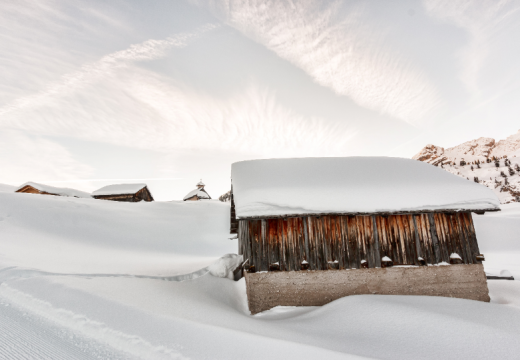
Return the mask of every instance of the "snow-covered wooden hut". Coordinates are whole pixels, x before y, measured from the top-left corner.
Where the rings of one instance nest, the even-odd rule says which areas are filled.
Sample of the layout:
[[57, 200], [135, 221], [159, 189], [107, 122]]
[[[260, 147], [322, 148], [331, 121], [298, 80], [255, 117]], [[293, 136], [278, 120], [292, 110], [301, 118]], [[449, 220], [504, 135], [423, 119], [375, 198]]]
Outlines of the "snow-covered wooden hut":
[[92, 197], [99, 199], [126, 202], [154, 201], [153, 197], [146, 184], [116, 184], [112, 185], [105, 186], [97, 190], [92, 193]]
[[204, 184], [201, 179], [196, 185], [196, 189], [193, 190], [188, 193], [183, 199], [185, 201], [192, 201], [207, 200], [211, 199], [210, 195], [208, 194], [204, 188], [206, 184]]
[[63, 196], [67, 197], [86, 198], [91, 198], [91, 195], [89, 193], [69, 188], [55, 187], [43, 184], [32, 182], [27, 182], [22, 185], [15, 190], [15, 192], [22, 193], [40, 194], [45, 195]]
[[[278, 305], [320, 305], [346, 295], [367, 293], [433, 295], [457, 297], [489, 301], [486, 279], [471, 213], [482, 214], [487, 211], [499, 211], [499, 201], [495, 194], [485, 186], [458, 177], [434, 166], [410, 159], [377, 157], [350, 157], [346, 158], [311, 158], [259, 160], [239, 162], [232, 165], [232, 189], [231, 229], [238, 233], [239, 251], [247, 260], [246, 277], [250, 310], [255, 313]], [[465, 266], [448, 266], [462, 262]]]

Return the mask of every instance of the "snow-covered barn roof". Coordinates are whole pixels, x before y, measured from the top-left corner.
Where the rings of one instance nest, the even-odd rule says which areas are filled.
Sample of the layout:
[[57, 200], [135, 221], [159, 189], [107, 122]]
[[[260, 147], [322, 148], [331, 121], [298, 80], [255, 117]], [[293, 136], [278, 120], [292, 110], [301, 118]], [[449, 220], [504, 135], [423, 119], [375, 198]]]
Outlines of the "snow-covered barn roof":
[[93, 196], [116, 195], [121, 195], [134, 194], [142, 189], [148, 185], [142, 183], [140, 184], [118, 184], [108, 185], [101, 188], [97, 190], [92, 193]]
[[89, 193], [81, 191], [75, 189], [67, 188], [55, 187], [43, 184], [32, 182], [26, 182], [16, 189], [15, 192], [20, 190], [27, 186], [30, 186], [40, 191], [45, 192], [50, 194], [54, 194], [62, 196], [74, 197], [81, 198], [91, 198], [91, 195]]
[[307, 158], [256, 160], [239, 162], [232, 164], [232, 184], [237, 218], [248, 218], [291, 215], [340, 213], [347, 214], [398, 213], [442, 210], [459, 211], [499, 210], [499, 201], [493, 191], [484, 186], [449, 173], [432, 165], [411, 159], [384, 157], [345, 157], [341, 158]]
[[202, 188], [198, 188], [189, 192], [183, 199], [184, 200], [186, 200], [196, 195], [197, 197], [201, 199], [211, 199], [211, 198], [207, 192]]

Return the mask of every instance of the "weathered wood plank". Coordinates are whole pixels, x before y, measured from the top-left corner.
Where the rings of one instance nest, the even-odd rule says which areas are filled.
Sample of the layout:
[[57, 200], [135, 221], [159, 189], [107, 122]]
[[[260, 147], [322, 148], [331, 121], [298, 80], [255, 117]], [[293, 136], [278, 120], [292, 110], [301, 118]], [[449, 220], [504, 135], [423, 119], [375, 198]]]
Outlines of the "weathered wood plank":
[[434, 264], [439, 264], [442, 260], [440, 246], [436, 229], [434, 218], [432, 213], [428, 213], [428, 217], [430, 234], [432, 241], [434, 256], [435, 261]]
[[466, 232], [464, 222], [463, 214], [461, 213], [457, 213], [456, 216], [457, 221], [459, 229], [459, 230], [463, 244], [463, 251], [465, 252], [466, 260], [467, 258], [467, 263], [471, 264], [475, 262], [476, 260], [477, 259], [473, 259], [470, 244], [470, 240], [467, 233]]
[[265, 220], [260, 220], [261, 226], [260, 230], [261, 240], [261, 254], [260, 271], [268, 271], [268, 247], [267, 240], [268, 242], [267, 224], [267, 220], [263, 219]]
[[358, 246], [357, 233], [356, 218], [353, 216], [347, 216], [347, 225], [348, 233], [349, 249], [350, 249], [349, 253], [352, 254], [350, 258], [350, 262], [351, 268], [360, 269], [360, 258]]
[[411, 214], [414, 228], [415, 243], [416, 253], [416, 257], [414, 261], [414, 265], [419, 265], [419, 257], [423, 258], [422, 250], [421, 245], [421, 240], [419, 236], [419, 232], [418, 228], [417, 219], [418, 216], [412, 215]]
[[372, 222], [373, 231], [374, 247], [374, 264], [376, 268], [380, 268], [381, 266], [381, 262], [380, 249], [378, 231], [377, 225], [376, 216], [371, 216]]

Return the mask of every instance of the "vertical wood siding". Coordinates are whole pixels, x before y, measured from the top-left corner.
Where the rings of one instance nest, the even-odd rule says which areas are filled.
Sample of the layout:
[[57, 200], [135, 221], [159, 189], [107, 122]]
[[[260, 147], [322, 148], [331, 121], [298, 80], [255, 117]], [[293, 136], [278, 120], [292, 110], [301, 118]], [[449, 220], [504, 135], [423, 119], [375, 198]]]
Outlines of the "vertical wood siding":
[[337, 215], [296, 217], [284, 219], [238, 220], [239, 253], [249, 260], [249, 266], [254, 266], [256, 271], [269, 271], [275, 269], [286, 271], [300, 271], [303, 263], [307, 261], [309, 270], [345, 269], [360, 268], [365, 261], [369, 268], [381, 267], [381, 259], [387, 255], [395, 265], [419, 265], [419, 258], [423, 258], [428, 264], [449, 263], [451, 253], [457, 253], [465, 264], [477, 264], [481, 262], [476, 259], [479, 249], [471, 214], [470, 212], [448, 214], [444, 213], [434, 213], [409, 215], [367, 216], [351, 216]]

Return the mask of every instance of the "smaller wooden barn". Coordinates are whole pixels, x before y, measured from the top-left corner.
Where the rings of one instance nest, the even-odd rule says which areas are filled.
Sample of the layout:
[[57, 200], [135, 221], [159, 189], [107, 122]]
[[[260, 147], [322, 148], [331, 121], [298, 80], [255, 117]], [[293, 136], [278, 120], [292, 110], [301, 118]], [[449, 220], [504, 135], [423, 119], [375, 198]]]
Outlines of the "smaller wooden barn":
[[69, 188], [55, 187], [43, 184], [32, 182], [27, 182], [22, 185], [14, 191], [20, 193], [25, 193], [47, 195], [60, 196], [82, 198], [90, 198], [91, 196], [89, 193]]
[[92, 195], [95, 199], [109, 200], [113, 201], [128, 202], [137, 202], [144, 201], [149, 202], [154, 201], [153, 197], [146, 184], [115, 184], [103, 187], [93, 192]]
[[358, 294], [435, 295], [489, 301], [487, 285], [471, 213], [482, 214], [487, 211], [498, 211], [500, 203], [493, 191], [484, 186], [458, 177], [434, 166], [414, 160], [396, 158], [352, 157], [345, 158], [270, 159], [239, 162], [232, 165], [231, 232], [238, 235], [238, 253], [243, 255], [247, 263], [245, 276], [250, 310], [254, 313], [276, 306], [321, 305], [343, 296]]
[[201, 179], [196, 185], [196, 189], [193, 190], [188, 193], [183, 199], [185, 201], [192, 201], [207, 200], [211, 199], [210, 195], [208, 194], [204, 188], [206, 184], [204, 184]]

